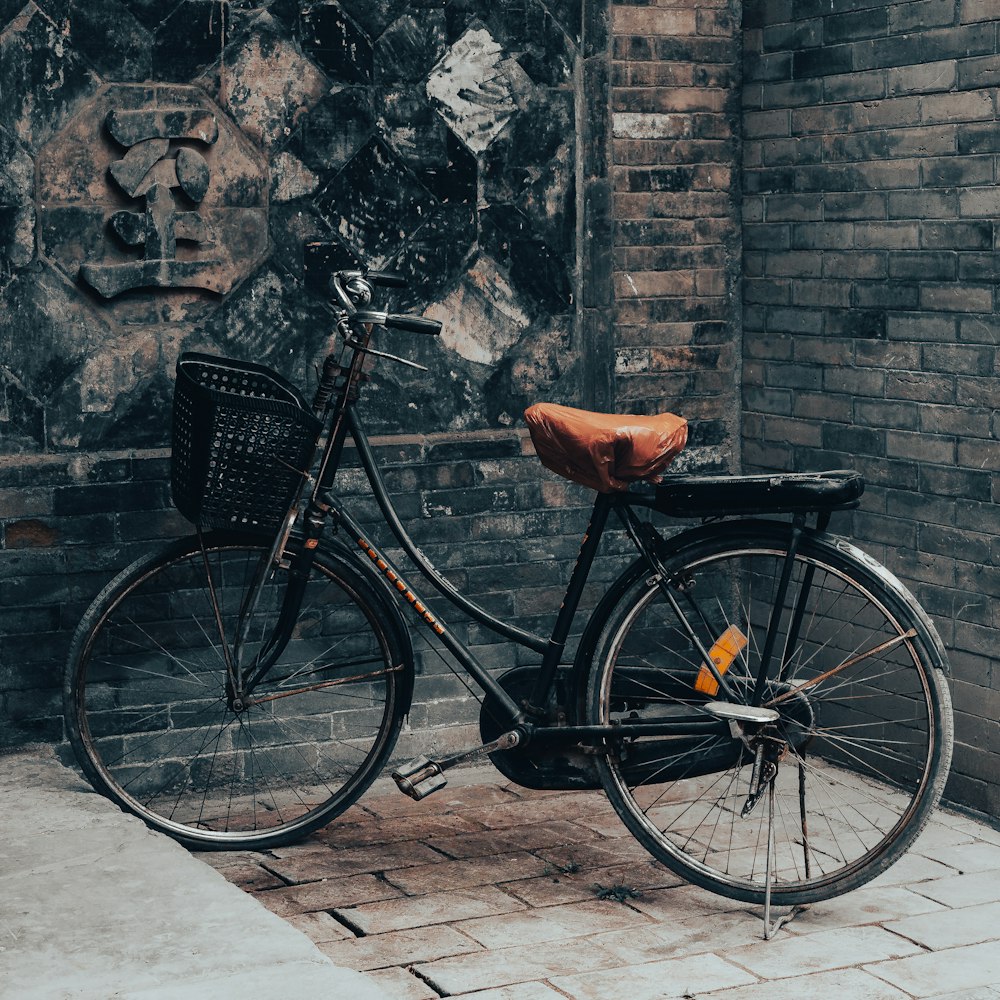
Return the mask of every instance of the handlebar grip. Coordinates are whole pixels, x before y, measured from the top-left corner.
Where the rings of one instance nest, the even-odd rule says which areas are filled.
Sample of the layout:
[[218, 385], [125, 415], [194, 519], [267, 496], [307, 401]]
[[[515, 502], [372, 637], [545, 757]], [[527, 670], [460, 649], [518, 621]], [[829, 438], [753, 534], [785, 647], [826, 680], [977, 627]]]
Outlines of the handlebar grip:
[[426, 335], [440, 335], [442, 327], [441, 322], [423, 317], [397, 314], [388, 314], [384, 321], [384, 326]]
[[402, 275], [392, 272], [369, 270], [366, 274], [366, 278], [374, 285], [392, 288], [404, 288], [407, 284], [406, 278]]

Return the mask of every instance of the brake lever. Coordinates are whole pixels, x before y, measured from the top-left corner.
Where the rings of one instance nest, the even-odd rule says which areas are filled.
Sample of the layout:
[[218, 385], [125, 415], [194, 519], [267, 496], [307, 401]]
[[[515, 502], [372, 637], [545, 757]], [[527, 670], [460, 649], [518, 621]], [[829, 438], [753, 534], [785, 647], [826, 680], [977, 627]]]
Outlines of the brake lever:
[[348, 346], [364, 353], [391, 360], [418, 370], [426, 372], [430, 370], [427, 367], [407, 359], [385, 352], [368, 347], [366, 347], [354, 338], [347, 339]]

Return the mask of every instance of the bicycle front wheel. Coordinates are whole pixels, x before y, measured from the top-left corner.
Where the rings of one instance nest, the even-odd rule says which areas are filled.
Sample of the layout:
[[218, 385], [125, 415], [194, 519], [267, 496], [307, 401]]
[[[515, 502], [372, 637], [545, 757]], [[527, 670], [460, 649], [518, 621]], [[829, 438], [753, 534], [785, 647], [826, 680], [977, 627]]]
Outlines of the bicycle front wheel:
[[[777, 768], [771, 809], [766, 792], [755, 801], [750, 798], [755, 753], [753, 742], [705, 707], [716, 695], [705, 673], [697, 690], [701, 661], [678, 617], [647, 568], [635, 564], [631, 580], [602, 634], [588, 691], [591, 722], [622, 725], [683, 719], [706, 720], [701, 732], [689, 726], [686, 735], [614, 739], [598, 762], [605, 791], [628, 828], [656, 858], [691, 882], [730, 898], [761, 903], [765, 895], [770, 833], [772, 900], [789, 906], [829, 898], [868, 882], [897, 860], [921, 830], [943, 790], [951, 757], [952, 719], [943, 648], [929, 620], [900, 582], [859, 550], [832, 536], [806, 534], [793, 561], [786, 599], [779, 608], [776, 596], [788, 549], [789, 527], [775, 522], [736, 522], [697, 532], [666, 556], [667, 584], [696, 635], [724, 663], [732, 656], [726, 677], [739, 703], [769, 705], [780, 717], [766, 729]], [[753, 696], [770, 625], [774, 630], [769, 667], [760, 697]]]
[[[184, 540], [125, 569], [96, 599], [79, 626], [70, 653], [65, 684], [66, 716], [70, 738], [80, 763], [95, 788], [155, 828], [191, 847], [203, 849], [262, 849], [289, 843], [333, 819], [350, 806], [379, 773], [395, 742], [408, 701], [413, 667], [409, 642], [368, 579], [342, 556], [321, 553], [314, 562], [293, 631], [278, 655], [266, 655], [290, 575], [283, 569], [270, 571], [255, 608], [246, 607], [253, 580], [266, 564], [269, 548], [257, 539], [208, 536]], [[236, 701], [230, 681], [235, 667], [251, 672], [261, 653], [274, 661], [246, 699]], [[244, 638], [236, 642], [242, 617]]]

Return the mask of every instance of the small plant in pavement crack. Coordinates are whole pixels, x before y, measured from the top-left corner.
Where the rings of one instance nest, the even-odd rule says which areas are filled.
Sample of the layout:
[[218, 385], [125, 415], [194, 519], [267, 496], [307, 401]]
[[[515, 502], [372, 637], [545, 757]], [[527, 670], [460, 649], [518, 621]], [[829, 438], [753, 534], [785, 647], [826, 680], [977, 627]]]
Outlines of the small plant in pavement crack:
[[592, 888], [597, 898], [603, 900], [612, 899], [620, 903], [624, 903], [626, 899], [638, 899], [642, 895], [639, 891], [629, 886], [622, 883], [607, 887], [599, 883], [593, 883]]

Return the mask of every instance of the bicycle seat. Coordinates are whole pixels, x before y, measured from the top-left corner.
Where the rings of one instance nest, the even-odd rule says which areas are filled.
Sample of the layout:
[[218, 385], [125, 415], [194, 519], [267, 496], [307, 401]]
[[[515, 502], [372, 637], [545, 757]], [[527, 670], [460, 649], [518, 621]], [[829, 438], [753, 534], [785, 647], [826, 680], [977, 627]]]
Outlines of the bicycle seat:
[[687, 437], [687, 421], [671, 413], [651, 415], [620, 415], [597, 413], [551, 403], [535, 403], [524, 414], [536, 452], [545, 467], [565, 478], [604, 493], [625, 490], [631, 481], [640, 480], [658, 481], [659, 475], [684, 447]]

